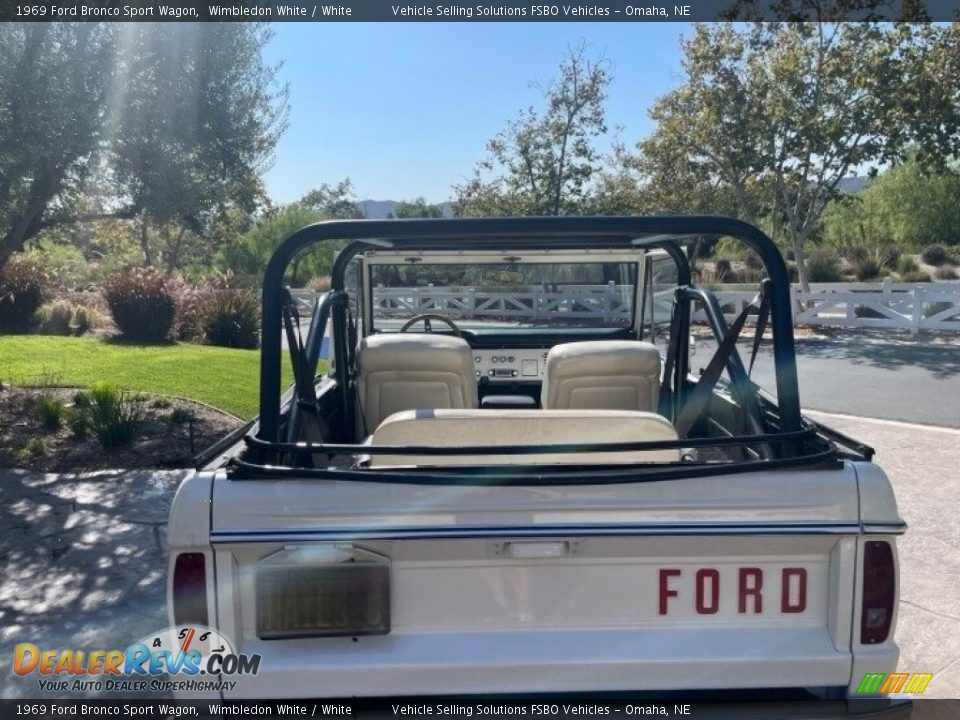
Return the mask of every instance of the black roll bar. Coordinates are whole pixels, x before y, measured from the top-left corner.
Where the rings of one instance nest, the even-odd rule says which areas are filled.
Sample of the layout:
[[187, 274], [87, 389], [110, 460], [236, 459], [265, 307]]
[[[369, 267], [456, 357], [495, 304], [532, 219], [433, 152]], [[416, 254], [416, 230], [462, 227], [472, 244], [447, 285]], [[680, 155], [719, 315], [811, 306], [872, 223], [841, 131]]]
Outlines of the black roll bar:
[[[352, 220], [323, 222], [304, 227], [283, 241], [273, 253], [265, 271], [262, 304], [263, 322], [260, 379], [260, 410], [258, 438], [270, 442], [279, 442], [283, 281], [287, 267], [297, 253], [312, 244], [330, 241], [352, 241], [337, 257], [331, 279], [333, 290], [344, 290], [344, 269], [351, 258], [363, 250], [383, 248], [410, 249], [503, 249], [548, 249], [585, 247], [612, 248], [644, 247], [679, 248], [679, 239], [695, 235], [717, 235], [734, 237], [753, 249], [763, 262], [771, 285], [771, 323], [777, 378], [777, 395], [783, 433], [801, 430], [801, 422], [788, 276], [783, 258], [772, 240], [759, 229], [745, 222], [721, 216], [681, 216], [595, 217], [552, 217], [408, 220]], [[333, 307], [335, 343], [346, 360], [345, 332], [337, 332], [338, 322], [345, 325], [345, 309]], [[348, 379], [349, 368], [337, 366], [338, 379]]]

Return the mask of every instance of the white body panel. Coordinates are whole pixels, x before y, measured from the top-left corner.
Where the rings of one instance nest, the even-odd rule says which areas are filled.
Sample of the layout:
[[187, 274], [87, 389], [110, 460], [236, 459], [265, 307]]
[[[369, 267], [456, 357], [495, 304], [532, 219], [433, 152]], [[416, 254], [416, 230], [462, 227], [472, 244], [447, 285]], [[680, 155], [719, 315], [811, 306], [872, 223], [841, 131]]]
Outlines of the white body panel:
[[[902, 524], [885, 478], [876, 467], [847, 463], [843, 469], [770, 472], [633, 484], [546, 487], [438, 486], [307, 480], [228, 480], [222, 472], [214, 478], [208, 518], [217, 589], [209, 588], [211, 618], [242, 652], [264, 656], [259, 675], [241, 678], [227, 697], [312, 697], [529, 692], [855, 686], [864, 672], [889, 672], [896, 667], [897, 649], [892, 640], [866, 648], [859, 645], [860, 561], [865, 528], [860, 507], [870, 507], [870, 532], [896, 532]], [[263, 640], [257, 637], [254, 583], [258, 561], [284, 548], [344, 543], [390, 558], [391, 632], [383, 636]], [[803, 611], [783, 612], [781, 577], [785, 568], [803, 568], [807, 582]], [[753, 567], [763, 572], [763, 609], [739, 608], [738, 571]], [[707, 614], [696, 608], [696, 572], [705, 568], [716, 570], [720, 585]], [[665, 567], [681, 572], [670, 580], [666, 612], [661, 612], [660, 573]], [[171, 551], [194, 546], [171, 534]], [[197, 512], [196, 501], [186, 511], [178, 501], [172, 512]], [[863, 501], [863, 491], [883, 497]], [[209, 483], [209, 474], [190, 481]]]

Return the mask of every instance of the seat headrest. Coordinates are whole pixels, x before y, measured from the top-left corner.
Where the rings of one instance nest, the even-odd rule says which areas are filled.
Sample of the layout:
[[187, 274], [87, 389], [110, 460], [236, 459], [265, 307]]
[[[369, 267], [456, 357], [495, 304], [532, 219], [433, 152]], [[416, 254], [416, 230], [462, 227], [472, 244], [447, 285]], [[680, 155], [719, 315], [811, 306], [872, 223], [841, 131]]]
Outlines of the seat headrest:
[[590, 341], [567, 343], [554, 346], [549, 352], [546, 362], [546, 372], [551, 379], [570, 377], [613, 375], [634, 375], [659, 377], [661, 362], [659, 350], [652, 343], [627, 340], [613, 340], [609, 341]]
[[359, 346], [358, 361], [361, 373], [414, 369], [419, 369], [473, 374], [473, 359], [469, 344], [464, 339], [439, 334], [423, 333], [410, 334], [406, 333], [374, 334], [362, 339]]

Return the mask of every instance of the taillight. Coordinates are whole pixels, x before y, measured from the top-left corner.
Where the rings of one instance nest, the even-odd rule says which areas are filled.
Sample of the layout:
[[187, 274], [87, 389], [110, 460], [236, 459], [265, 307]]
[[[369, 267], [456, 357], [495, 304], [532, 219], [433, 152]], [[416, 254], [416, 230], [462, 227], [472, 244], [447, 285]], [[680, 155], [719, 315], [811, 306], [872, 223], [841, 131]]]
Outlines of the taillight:
[[257, 568], [257, 635], [263, 639], [273, 639], [318, 636], [349, 636], [387, 634], [390, 630], [389, 565], [380, 557], [356, 550], [338, 551], [336, 560], [325, 562], [311, 550], [289, 549], [269, 558]]
[[867, 541], [864, 546], [863, 581], [863, 598], [861, 616], [861, 643], [866, 644], [880, 643], [886, 640], [890, 632], [893, 616], [896, 579], [892, 547], [889, 543], [882, 541]]
[[175, 624], [179, 626], [196, 624], [206, 626], [208, 622], [206, 583], [205, 556], [201, 553], [182, 553], [177, 556], [174, 568], [172, 585], [173, 589], [173, 611]]

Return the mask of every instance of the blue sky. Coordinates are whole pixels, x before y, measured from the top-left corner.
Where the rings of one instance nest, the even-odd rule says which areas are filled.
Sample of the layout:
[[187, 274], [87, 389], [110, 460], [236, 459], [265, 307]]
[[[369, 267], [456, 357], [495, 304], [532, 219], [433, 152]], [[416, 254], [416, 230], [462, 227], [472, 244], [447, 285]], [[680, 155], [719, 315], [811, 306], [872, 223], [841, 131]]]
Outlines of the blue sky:
[[451, 186], [469, 176], [476, 162], [485, 157], [485, 144], [522, 108], [539, 102], [541, 90], [555, 75], [567, 47], [584, 40], [593, 52], [609, 60], [613, 77], [607, 101], [608, 125], [622, 127], [621, 137], [631, 145], [652, 130], [646, 111], [656, 98], [681, 83], [679, 38], [691, 32], [687, 24], [635, 23], [434, 23], [348, 24], [278, 23], [266, 56], [272, 62], [283, 60], [282, 79], [290, 84], [290, 126], [277, 147], [275, 163], [266, 176], [267, 190], [276, 202], [292, 202], [317, 185], [351, 178], [359, 199], [400, 200], [422, 195], [433, 203], [449, 199]]

